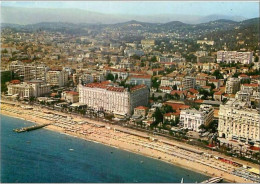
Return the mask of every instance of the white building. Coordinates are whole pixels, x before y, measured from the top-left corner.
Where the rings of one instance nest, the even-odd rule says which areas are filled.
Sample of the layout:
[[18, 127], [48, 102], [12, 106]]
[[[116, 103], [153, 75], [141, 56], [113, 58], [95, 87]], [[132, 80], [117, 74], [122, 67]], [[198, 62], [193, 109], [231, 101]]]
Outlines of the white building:
[[229, 78], [226, 83], [226, 87], [225, 92], [229, 94], [234, 94], [240, 90], [240, 80], [237, 78]]
[[195, 88], [196, 83], [196, 79], [194, 77], [190, 77], [188, 76], [184, 78], [183, 78], [182, 82], [183, 88], [183, 90], [188, 90], [192, 88]]
[[224, 62], [230, 63], [235, 62], [235, 63], [240, 62], [243, 64], [248, 64], [252, 63], [253, 53], [254, 52], [245, 52], [229, 51], [218, 51], [217, 54], [217, 63]]
[[111, 86], [112, 85], [101, 83], [91, 83], [83, 86], [79, 83], [79, 102], [82, 103], [87, 104], [87, 106], [92, 108], [98, 111], [99, 110], [112, 113], [116, 115], [126, 116], [127, 115], [131, 115], [135, 107], [142, 106], [146, 106], [148, 103], [149, 91], [146, 85], [139, 85], [131, 88], [129, 92], [127, 88]]
[[171, 78], [166, 77], [163, 77], [161, 78], [161, 82], [160, 86], [168, 86], [181, 85], [181, 82], [182, 81]]
[[48, 83], [52, 86], [57, 86], [61, 87], [67, 84], [68, 80], [68, 73], [66, 71], [62, 70], [63, 71], [59, 70], [52, 70], [48, 71], [46, 75], [46, 79], [47, 83]]
[[239, 100], [235, 99], [231, 99], [224, 105], [220, 105], [219, 116], [219, 123], [218, 127], [219, 137], [225, 138], [229, 140], [234, 140], [246, 143], [254, 143], [255, 146], [260, 146], [260, 113], [258, 110], [249, 108], [250, 107], [248, 102], [242, 102]]
[[200, 130], [199, 128], [202, 124], [206, 126], [210, 124], [210, 123], [213, 119], [214, 114], [214, 110], [212, 106], [210, 105], [201, 105], [199, 110], [193, 109], [191, 109], [181, 110], [180, 117], [180, 124], [183, 128], [199, 132]]
[[41, 80], [45, 81], [46, 77], [46, 73], [49, 69], [46, 65], [42, 64], [30, 63], [25, 63], [18, 61], [13, 61], [13, 62], [9, 64], [9, 70], [13, 71], [15, 75], [16, 75], [22, 79], [23, 81], [27, 81], [35, 79], [36, 80]]
[[10, 96], [14, 95], [18, 95], [18, 97], [23, 98], [37, 97], [42, 96], [51, 92], [50, 91], [51, 86], [50, 85], [38, 80], [32, 80], [32, 81], [15, 84], [10, 83], [7, 85], [8, 91], [8, 95]]

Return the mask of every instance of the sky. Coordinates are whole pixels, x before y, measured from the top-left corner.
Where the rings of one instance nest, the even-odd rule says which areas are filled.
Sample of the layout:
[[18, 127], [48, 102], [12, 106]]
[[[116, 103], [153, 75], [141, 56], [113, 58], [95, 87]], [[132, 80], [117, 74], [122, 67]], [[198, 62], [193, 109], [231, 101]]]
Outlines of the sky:
[[114, 14], [142, 15], [150, 15], [171, 14], [175, 14], [196, 15], [203, 16], [215, 14], [218, 14], [230, 16], [242, 16], [246, 18], [252, 18], [259, 17], [259, 2], [257, 1], [251, 2], [243, 1], [231, 1], [227, 2], [223, 1], [215, 2], [210, 1], [190, 2], [168, 1], [131, 1], [127, 2], [119, 1], [59, 1], [20, 1], [4, 2], [2, 1], [1, 6], [25, 7], [32, 8], [75, 8], [87, 10], [95, 12]]

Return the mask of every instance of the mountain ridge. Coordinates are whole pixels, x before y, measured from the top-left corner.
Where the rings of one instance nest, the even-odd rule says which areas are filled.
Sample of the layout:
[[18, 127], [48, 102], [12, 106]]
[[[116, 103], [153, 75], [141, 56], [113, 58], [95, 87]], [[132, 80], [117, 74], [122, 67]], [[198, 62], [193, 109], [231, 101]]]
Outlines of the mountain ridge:
[[62, 8], [58, 9], [52, 8], [24, 8], [3, 6], [1, 8], [1, 23], [24, 24], [34, 24], [42, 22], [59, 22], [82, 23], [87, 23], [91, 24], [95, 23], [110, 24], [116, 24], [122, 22], [126, 22], [132, 20], [138, 20], [142, 22], [154, 23], [159, 23], [164, 24], [173, 20], [177, 20], [184, 23], [191, 24], [199, 24], [201, 23], [219, 19], [229, 19], [237, 21], [241, 21], [245, 19], [245, 18], [235, 16], [219, 15], [209, 15], [205, 16], [191, 15], [171, 15], [167, 14], [163, 15], [148, 15], [144, 16], [136, 15], [119, 15], [102, 13], [80, 9], [72, 8]]

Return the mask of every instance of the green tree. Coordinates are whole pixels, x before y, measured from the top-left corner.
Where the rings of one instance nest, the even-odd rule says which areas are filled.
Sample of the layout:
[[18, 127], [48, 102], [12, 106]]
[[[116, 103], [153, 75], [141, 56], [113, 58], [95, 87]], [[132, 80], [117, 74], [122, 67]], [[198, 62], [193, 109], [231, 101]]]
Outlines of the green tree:
[[5, 54], [3, 53], [8, 53], [7, 49], [4, 49], [0, 52], [2, 53]]
[[172, 107], [172, 106], [166, 104], [162, 106], [162, 111], [163, 113], [176, 112]]
[[157, 60], [156, 56], [153, 56], [150, 61], [153, 62], [157, 62]]
[[108, 80], [113, 81], [114, 79], [114, 75], [110, 73], [108, 73], [107, 77], [106, 75], [106, 80]]
[[220, 70], [215, 70], [213, 74], [213, 76], [216, 76], [216, 79], [224, 79], [223, 75], [220, 73]]
[[153, 115], [153, 116], [155, 119], [155, 120], [154, 124], [157, 125], [158, 125], [158, 124], [163, 122], [163, 115], [160, 109], [158, 108], [157, 107]]

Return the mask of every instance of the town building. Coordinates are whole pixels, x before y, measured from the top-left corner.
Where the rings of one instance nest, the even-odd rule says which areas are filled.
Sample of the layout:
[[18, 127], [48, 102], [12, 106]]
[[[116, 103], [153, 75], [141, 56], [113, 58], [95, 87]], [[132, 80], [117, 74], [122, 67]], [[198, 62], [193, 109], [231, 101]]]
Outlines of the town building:
[[240, 87], [240, 80], [237, 78], [229, 78], [226, 83], [226, 86], [225, 93], [230, 94], [234, 94], [239, 91]]
[[219, 114], [219, 122], [218, 129], [219, 137], [225, 138], [225, 139], [238, 141], [240, 142], [253, 144], [256, 146], [260, 146], [260, 116], [259, 118], [260, 113], [259, 110], [249, 108], [251, 107], [251, 106], [249, 102], [243, 101], [236, 99], [231, 99], [224, 105], [220, 105]]
[[51, 89], [50, 85], [45, 83], [45, 82], [38, 80], [33, 80], [26, 82], [22, 82], [21, 84], [19, 80], [13, 80], [7, 85], [8, 91], [8, 96], [11, 96], [16, 95], [20, 98], [22, 98], [39, 97], [50, 93], [50, 89]]
[[112, 113], [116, 115], [122, 116], [131, 115], [135, 107], [141, 106], [145, 106], [148, 104], [149, 90], [146, 85], [138, 85], [134, 87], [129, 90], [126, 88], [115, 86], [105, 83], [89, 83], [91, 84], [83, 85], [79, 84], [79, 103], [83, 103], [97, 111], [103, 111]]
[[21, 80], [26, 81], [33, 80], [33, 79], [37, 80], [41, 80], [45, 81], [46, 77], [46, 73], [49, 69], [46, 65], [42, 64], [30, 63], [25, 63], [18, 61], [14, 61], [9, 64], [9, 70], [13, 71], [15, 76], [19, 77]]
[[218, 51], [217, 54], [217, 63], [223, 62], [230, 63], [235, 62], [235, 63], [239, 62], [243, 64], [248, 64], [252, 63], [253, 53], [254, 52], [245, 52], [229, 51]]
[[183, 78], [182, 82], [183, 88], [183, 90], [188, 90], [192, 88], [195, 88], [196, 83], [196, 79], [194, 77], [190, 77], [188, 76], [184, 78]]
[[212, 45], [210, 46], [214, 45], [214, 41], [210, 40], [197, 40], [197, 44], [201, 44], [201, 45], [205, 44], [208, 45]]
[[134, 114], [132, 115], [136, 116], [140, 116], [145, 117], [147, 115], [149, 108], [144, 106], [139, 106], [135, 108], [134, 109]]
[[210, 105], [202, 104], [199, 110], [193, 109], [191, 109], [181, 110], [180, 115], [180, 126], [184, 127], [183, 128], [199, 132], [200, 131], [199, 127], [202, 125], [208, 126], [211, 122], [213, 119], [214, 114], [214, 110], [212, 106]]
[[78, 92], [70, 91], [66, 91], [61, 93], [61, 98], [67, 102], [70, 103], [74, 103], [79, 102], [79, 94]]
[[47, 83], [48, 83], [52, 86], [57, 86], [61, 87], [67, 84], [68, 80], [68, 73], [66, 71], [62, 70], [52, 70], [48, 71], [46, 75], [46, 79]]

